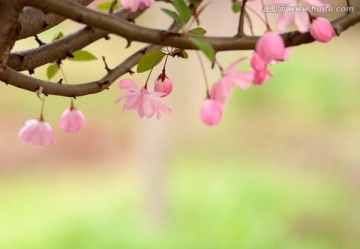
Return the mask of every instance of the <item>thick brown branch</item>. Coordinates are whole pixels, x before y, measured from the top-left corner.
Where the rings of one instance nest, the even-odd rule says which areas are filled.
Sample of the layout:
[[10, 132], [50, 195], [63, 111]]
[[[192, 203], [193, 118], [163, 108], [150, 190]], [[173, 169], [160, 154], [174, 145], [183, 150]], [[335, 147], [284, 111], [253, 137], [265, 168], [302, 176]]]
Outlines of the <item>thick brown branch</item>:
[[[71, 19], [124, 37], [130, 40], [134, 40], [156, 45], [169, 46], [186, 49], [197, 49], [190, 39], [185, 36], [181, 36], [177, 33], [170, 32], [146, 28], [135, 25], [113, 16], [97, 12], [76, 4], [72, 3], [67, 0], [60, 1], [56, 0], [44, 0], [40, 1], [34, 0], [27, 0], [27, 3], [31, 5], [46, 11], [53, 12]], [[235, 50], [250, 50], [254, 49], [258, 37], [206, 37], [205, 39], [213, 46], [216, 51]], [[339, 34], [346, 29], [355, 23], [360, 22], [360, 10], [355, 10], [354, 12], [346, 15], [338, 19], [333, 22]], [[287, 46], [295, 46], [314, 41], [308, 34], [296, 32], [282, 34]]]
[[[150, 51], [156, 49], [160, 49], [161, 46], [150, 45], [138, 51], [126, 59], [120, 64], [116, 67], [110, 71], [102, 78], [98, 81], [80, 84], [72, 85], [65, 85], [41, 80], [30, 77], [16, 71], [7, 66], [4, 72], [0, 76], [0, 80], [4, 82], [5, 84], [9, 84], [19, 88], [31, 91], [36, 91], [41, 86], [43, 89], [43, 93], [50, 95], [55, 95], [71, 97], [75, 97], [87, 95], [97, 93], [109, 88], [110, 85], [118, 78], [126, 73], [131, 72], [131, 68], [135, 66], [146, 51]], [[180, 29], [176, 24], [172, 24], [169, 29], [169, 31], [176, 31]]]
[[[40, 10], [35, 8], [29, 7], [25, 7], [19, 18], [19, 22], [18, 39], [22, 39], [33, 36], [49, 29], [53, 27], [66, 20], [66, 18], [53, 14], [47, 14]], [[83, 5], [88, 5], [95, 0], [70, 0]], [[12, 1], [7, 1], [10, 2]]]
[[0, 32], [0, 75], [3, 70], [8, 60], [11, 48], [12, 48], [15, 41], [18, 27], [17, 24], [18, 17], [23, 6], [23, 2], [18, 0], [14, 1], [0, 0], [0, 15], [1, 19]]
[[[47, 44], [40, 47], [24, 51], [18, 51], [11, 54], [8, 62], [8, 66], [18, 71], [28, 70], [36, 68], [45, 64], [66, 58], [68, 54], [78, 50], [90, 44], [99, 39], [108, 35], [108, 32], [97, 29], [87, 27], [80, 30]], [[115, 11], [115, 15], [125, 20], [132, 20], [138, 17], [142, 12], [136, 12], [134, 13], [121, 10], [116, 12]]]

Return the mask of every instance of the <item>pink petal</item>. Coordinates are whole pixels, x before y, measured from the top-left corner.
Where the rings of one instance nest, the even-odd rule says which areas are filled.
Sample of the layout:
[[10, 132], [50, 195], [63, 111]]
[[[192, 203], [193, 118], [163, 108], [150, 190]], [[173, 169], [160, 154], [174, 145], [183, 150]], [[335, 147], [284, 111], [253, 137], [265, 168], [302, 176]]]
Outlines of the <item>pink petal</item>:
[[139, 89], [138, 87], [134, 81], [129, 79], [123, 79], [125, 80], [120, 80], [120, 81], [118, 85], [119, 88], [121, 89], [125, 89], [129, 91], [138, 91]]
[[310, 23], [309, 16], [307, 12], [297, 12], [295, 15], [294, 21], [297, 27], [299, 32], [303, 33], [308, 32]]

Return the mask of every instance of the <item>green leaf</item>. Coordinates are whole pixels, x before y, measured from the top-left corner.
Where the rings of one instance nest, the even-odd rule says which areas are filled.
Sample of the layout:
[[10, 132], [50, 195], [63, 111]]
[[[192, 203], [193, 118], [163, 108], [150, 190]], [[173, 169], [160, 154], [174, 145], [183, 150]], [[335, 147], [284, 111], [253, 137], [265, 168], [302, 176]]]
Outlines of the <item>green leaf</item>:
[[50, 65], [47, 68], [47, 76], [49, 80], [55, 76], [58, 72], [60, 68], [58, 65], [58, 64], [55, 63]]
[[173, 11], [166, 9], [162, 9], [162, 11], [163, 11], [175, 21], [180, 27], [183, 26], [183, 23], [181, 19], [177, 13]]
[[151, 51], [142, 56], [138, 64], [137, 68], [137, 72], [140, 73], [145, 72], [151, 69], [157, 65], [161, 62], [163, 58], [166, 54], [160, 50], [155, 50]]
[[63, 32], [60, 32], [56, 35], [55, 35], [52, 41], [54, 41], [63, 37], [64, 36]]
[[[105, 2], [103, 3], [102, 3], [96, 6], [97, 9], [103, 11], [109, 11], [111, 7], [112, 3], [113, 2]], [[120, 4], [117, 2], [114, 8], [114, 10], [116, 10], [120, 8]]]
[[72, 53], [74, 57], [72, 58], [68, 58], [69, 60], [74, 61], [86, 61], [97, 60], [97, 57], [95, 56], [91, 53], [85, 50], [79, 50]]
[[196, 38], [192, 37], [190, 38], [197, 48], [199, 48], [208, 58], [211, 62], [214, 62], [215, 60], [215, 51], [211, 44], [204, 39], [200, 38]]
[[180, 17], [184, 24], [188, 22], [189, 21], [191, 17], [191, 13], [189, 9], [184, 0], [171, 0], [171, 1], [173, 4]]
[[234, 13], [236, 13], [240, 12], [241, 8], [241, 4], [237, 1], [234, 1], [232, 5], [232, 9]]
[[202, 35], [206, 34], [207, 31], [201, 27], [196, 27], [198, 28], [191, 29], [188, 33], [188, 34], [197, 35]]

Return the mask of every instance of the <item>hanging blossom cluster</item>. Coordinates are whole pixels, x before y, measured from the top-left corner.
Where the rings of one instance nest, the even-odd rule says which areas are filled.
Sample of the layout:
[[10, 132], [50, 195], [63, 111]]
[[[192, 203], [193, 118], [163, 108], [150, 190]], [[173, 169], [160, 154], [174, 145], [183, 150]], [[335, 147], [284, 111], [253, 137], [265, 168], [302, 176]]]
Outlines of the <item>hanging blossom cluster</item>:
[[[242, 58], [233, 63], [226, 70], [222, 70], [222, 78], [212, 86], [210, 92], [208, 89], [206, 98], [201, 108], [200, 113], [201, 120], [207, 125], [212, 126], [217, 124], [221, 121], [226, 103], [231, 95], [234, 85], [246, 90], [252, 84], [256, 86], [262, 85], [268, 81], [269, 77], [274, 77], [269, 69], [269, 65], [273, 65], [285, 61], [289, 59], [290, 49], [286, 48], [282, 37], [277, 33], [272, 31], [266, 22], [268, 30], [258, 41], [254, 52], [250, 59], [250, 63], [252, 70], [249, 72], [237, 72], [237, 66], [247, 58]], [[318, 0], [272, 0], [277, 4], [283, 4], [287, 6], [287, 10], [280, 17], [278, 23], [278, 27], [280, 31], [285, 31], [291, 24], [295, 24], [300, 32], [309, 32], [314, 39], [320, 42], [328, 42], [336, 35], [335, 31], [331, 24], [327, 19], [320, 17], [316, 17], [307, 12], [292, 12], [288, 9], [292, 6], [323, 7], [330, 6]], [[149, 118], [155, 114], [158, 119], [162, 113], [169, 114], [171, 109], [153, 98], [163, 97], [167, 95], [164, 87], [157, 87], [155, 82], [155, 91], [150, 94], [144, 86], [139, 90], [135, 83], [130, 80], [122, 80], [119, 84], [119, 88], [128, 90], [126, 95], [118, 99], [117, 103], [126, 98], [123, 110], [133, 110], [137, 111], [140, 117], [145, 117]], [[121, 0], [124, 8], [134, 11], [140, 10], [145, 6], [149, 6], [154, 2], [143, 0], [135, 1]], [[167, 79], [170, 90], [172, 89], [172, 82]]]
[[[200, 109], [200, 117], [203, 123], [209, 126], [217, 125], [222, 119], [225, 107], [232, 93], [235, 88], [248, 89], [251, 85], [260, 86], [266, 83], [273, 75], [269, 68], [273, 65], [289, 60], [290, 56], [290, 49], [286, 47], [282, 36], [270, 28], [265, 12], [265, 19], [263, 20], [266, 30], [258, 40], [254, 51], [249, 60], [245, 57], [238, 59], [225, 69], [214, 59], [213, 64], [218, 66], [222, 77], [210, 87], [206, 83], [206, 97]], [[143, 72], [150, 70], [149, 77], [141, 88], [131, 79], [121, 79], [117, 87], [127, 92], [117, 99], [116, 104], [124, 101], [123, 110], [134, 110], [140, 118], [151, 118], [155, 115], [158, 120], [163, 114], [169, 115], [172, 111], [167, 105], [162, 103], [162, 99], [170, 94], [173, 89], [173, 82], [165, 73], [167, 59], [171, 56], [186, 57], [186, 52], [175, 48], [167, 49], [167, 53], [160, 50], [153, 52], [156, 56], [152, 66], [147, 68]], [[301, 33], [309, 32], [312, 37], [317, 41], [325, 43], [337, 35], [330, 21], [322, 17], [317, 17], [308, 11], [298, 12], [289, 10], [295, 6], [314, 7], [323, 7], [330, 6], [319, 0], [272, 0], [272, 3], [286, 5], [286, 10], [280, 16], [278, 23], [279, 32], [285, 31], [293, 23]], [[18, 132], [18, 137], [28, 143], [48, 147], [54, 144], [55, 140], [53, 131], [49, 123], [45, 122], [43, 115], [44, 98], [39, 119], [32, 119], [26, 122], [24, 127]], [[60, 129], [66, 132], [75, 133], [84, 127], [86, 117], [73, 104], [71, 99], [71, 106], [63, 113], [60, 123]], [[152, 5], [155, 0], [121, 0], [121, 4], [124, 9], [133, 12], [139, 11]], [[153, 90], [149, 92], [148, 85], [150, 75], [156, 65], [160, 63], [166, 57], [162, 72], [153, 83]], [[190, 20], [182, 16], [180, 10], [178, 18], [174, 18], [182, 28], [182, 32], [185, 36], [189, 30], [186, 24]], [[252, 70], [239, 72], [238, 67], [247, 60]], [[246, 1], [238, 0], [241, 6], [245, 6]], [[192, 21], [198, 21], [198, 12]]]
[[[39, 119], [33, 119], [26, 121], [25, 126], [20, 129], [18, 136], [21, 139], [25, 142], [30, 143], [36, 145], [41, 145], [45, 147], [51, 147], [55, 142], [55, 136], [52, 128], [49, 123], [45, 122], [43, 115], [43, 109], [45, 101], [44, 97], [41, 97], [42, 105], [40, 117]], [[82, 112], [75, 107], [71, 99], [71, 104], [69, 108], [63, 112], [60, 122], [60, 129], [65, 132], [76, 133], [84, 127], [85, 123], [85, 117]]]

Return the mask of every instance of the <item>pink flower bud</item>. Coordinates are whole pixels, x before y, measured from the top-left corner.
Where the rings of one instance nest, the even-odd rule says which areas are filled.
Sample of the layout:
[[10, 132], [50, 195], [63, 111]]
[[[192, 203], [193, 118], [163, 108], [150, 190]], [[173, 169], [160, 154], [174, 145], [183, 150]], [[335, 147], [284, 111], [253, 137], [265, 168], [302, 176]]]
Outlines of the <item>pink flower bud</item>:
[[259, 71], [255, 71], [255, 76], [253, 80], [254, 85], [258, 85], [256, 86], [262, 85], [267, 82], [267, 81], [270, 75], [270, 77], [272, 77], [272, 73], [267, 69], [266, 69]]
[[313, 21], [310, 28], [310, 33], [312, 37], [316, 40], [320, 42], [325, 43], [329, 41], [334, 37], [336, 36], [336, 33], [331, 23], [327, 19], [320, 17], [319, 17], [314, 20]]
[[251, 67], [256, 71], [260, 71], [266, 69], [267, 67], [267, 63], [264, 62], [259, 56], [256, 52], [252, 55], [250, 62]]
[[272, 32], [268, 32], [260, 38], [257, 43], [256, 48], [256, 52], [259, 56], [265, 63], [269, 63], [275, 60], [276, 61], [285, 59], [284, 58], [285, 50], [285, 46], [284, 42], [282, 38], [279, 34]]
[[19, 131], [18, 136], [21, 139], [25, 142], [30, 143], [36, 145], [41, 145], [47, 147], [49, 147], [53, 145], [55, 140], [53, 132], [51, 126], [46, 122], [36, 119], [31, 119], [33, 120], [28, 120], [25, 124], [25, 126]]
[[85, 118], [81, 111], [80, 111], [75, 108], [71, 108], [73, 109], [69, 109], [65, 110], [63, 114], [60, 122], [60, 126], [61, 130], [66, 132], [75, 133], [79, 131], [85, 124]]
[[201, 119], [203, 123], [210, 126], [215, 125], [219, 123], [222, 117], [223, 111], [223, 104], [215, 100], [211, 99], [206, 99], [201, 108]]
[[168, 95], [172, 92], [173, 85], [171, 80], [168, 78], [164, 78], [164, 82], [161, 77], [159, 80], [158, 78], [154, 84], [154, 90], [155, 92], [159, 92], [165, 94], [161, 97], [164, 97]]

